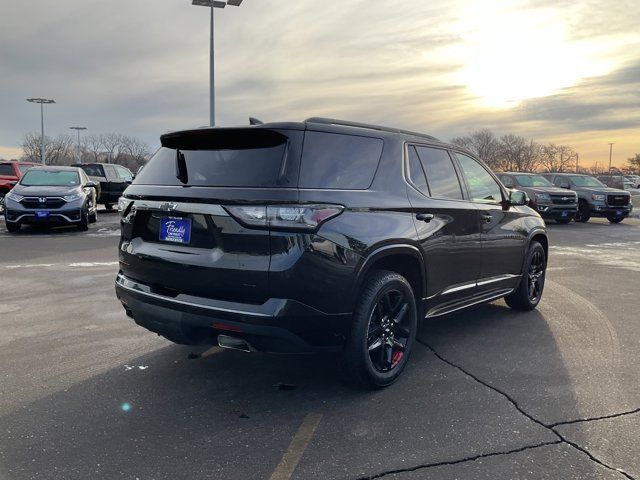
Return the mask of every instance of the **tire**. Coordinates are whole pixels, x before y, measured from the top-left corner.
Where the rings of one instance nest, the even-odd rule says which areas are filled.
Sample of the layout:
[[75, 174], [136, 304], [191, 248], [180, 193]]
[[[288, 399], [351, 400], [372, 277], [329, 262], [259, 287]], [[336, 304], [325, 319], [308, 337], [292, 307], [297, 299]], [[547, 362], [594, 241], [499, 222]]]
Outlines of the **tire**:
[[543, 293], [546, 274], [546, 257], [545, 250], [539, 242], [533, 241], [530, 246], [525, 261], [525, 265], [520, 283], [516, 290], [504, 298], [507, 305], [513, 309], [523, 311], [529, 311], [535, 309], [541, 299]]
[[109, 211], [113, 210], [113, 204], [112, 204], [106, 203], [108, 204], [103, 204], [105, 205], [105, 209]]
[[15, 233], [19, 232], [21, 228], [21, 224], [19, 223], [10, 222], [6, 222], [6, 227], [9, 233]]
[[624, 217], [614, 217], [608, 216], [607, 219], [610, 223], [615, 224], [621, 223], [623, 221]]
[[4, 193], [0, 193], [0, 215], [3, 214], [4, 214], [5, 206], [5, 198], [4, 200], [5, 195]]
[[572, 218], [569, 217], [569, 218], [556, 219], [556, 223], [561, 224], [565, 224], [565, 225], [570, 223], [572, 219]]
[[98, 217], [97, 206], [93, 213], [89, 215], [89, 223], [96, 223], [98, 218]]
[[88, 209], [85, 208], [82, 212], [80, 221], [77, 225], [78, 230], [81, 231], [86, 231], [88, 230], [89, 218], [89, 214]]
[[573, 219], [577, 222], [584, 223], [588, 222], [591, 216], [589, 207], [586, 202], [580, 201], [578, 209]]
[[417, 308], [412, 287], [404, 277], [394, 272], [386, 271], [374, 271], [367, 278], [360, 292], [353, 318], [353, 325], [342, 355], [342, 362], [345, 373], [352, 382], [362, 387], [373, 389], [389, 386], [400, 376], [408, 361], [415, 339], [417, 327]]

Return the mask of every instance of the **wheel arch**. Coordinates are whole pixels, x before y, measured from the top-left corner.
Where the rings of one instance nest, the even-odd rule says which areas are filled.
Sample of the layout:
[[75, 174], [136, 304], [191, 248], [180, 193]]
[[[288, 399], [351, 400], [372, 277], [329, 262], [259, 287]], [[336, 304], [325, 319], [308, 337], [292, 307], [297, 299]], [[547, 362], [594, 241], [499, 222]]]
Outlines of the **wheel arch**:
[[357, 295], [361, 288], [368, 274], [374, 270], [386, 270], [393, 271], [400, 274], [405, 277], [412, 287], [416, 298], [416, 302], [420, 305], [422, 299], [426, 297], [426, 276], [424, 259], [419, 248], [413, 245], [407, 244], [395, 244], [380, 247], [374, 250], [364, 259], [357, 272], [355, 284], [353, 290], [354, 304], [357, 300]]

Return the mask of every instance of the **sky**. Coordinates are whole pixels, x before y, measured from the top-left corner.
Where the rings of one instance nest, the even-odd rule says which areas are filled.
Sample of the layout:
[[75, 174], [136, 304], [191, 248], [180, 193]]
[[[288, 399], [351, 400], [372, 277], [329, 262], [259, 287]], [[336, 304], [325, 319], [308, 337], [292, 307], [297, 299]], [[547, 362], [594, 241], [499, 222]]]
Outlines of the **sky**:
[[[241, 6], [216, 9], [216, 72], [217, 124], [245, 125], [250, 115], [266, 121], [298, 121], [315, 115], [381, 124], [425, 132], [445, 140], [482, 128], [573, 146], [580, 154], [580, 164], [608, 163], [610, 141], [614, 142], [612, 163], [622, 165], [631, 154], [640, 153], [640, 4], [637, 0], [548, 0], [475, 2], [466, 0], [244, 0]], [[57, 104], [45, 107], [46, 134], [70, 133], [69, 126], [85, 125], [90, 133], [118, 132], [139, 137], [155, 149], [163, 132], [208, 124], [209, 60], [209, 9], [192, 5], [189, 0], [60, 0], [0, 1], [0, 158], [18, 158], [23, 134], [40, 129], [39, 107], [24, 100], [29, 97], [54, 98]]]

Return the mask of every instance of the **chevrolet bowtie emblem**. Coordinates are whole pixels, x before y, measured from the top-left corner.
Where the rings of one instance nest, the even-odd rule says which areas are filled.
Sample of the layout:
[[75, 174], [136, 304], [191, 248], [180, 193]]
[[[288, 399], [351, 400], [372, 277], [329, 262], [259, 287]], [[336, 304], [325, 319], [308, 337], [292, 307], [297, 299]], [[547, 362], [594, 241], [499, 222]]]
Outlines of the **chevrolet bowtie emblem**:
[[178, 204], [176, 203], [167, 202], [160, 205], [160, 209], [170, 211], [176, 210], [178, 206]]

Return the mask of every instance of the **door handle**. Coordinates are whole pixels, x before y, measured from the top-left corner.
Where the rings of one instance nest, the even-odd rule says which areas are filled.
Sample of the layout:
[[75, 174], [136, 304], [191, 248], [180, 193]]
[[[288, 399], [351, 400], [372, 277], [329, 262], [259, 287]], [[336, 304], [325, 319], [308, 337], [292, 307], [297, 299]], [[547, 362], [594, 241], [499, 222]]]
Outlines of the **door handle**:
[[482, 217], [484, 223], [490, 223], [492, 222], [493, 216], [489, 214], [483, 214]]
[[434, 214], [426, 213], [420, 213], [416, 214], [416, 219], [419, 220], [424, 221], [424, 222], [428, 223], [435, 218]]

